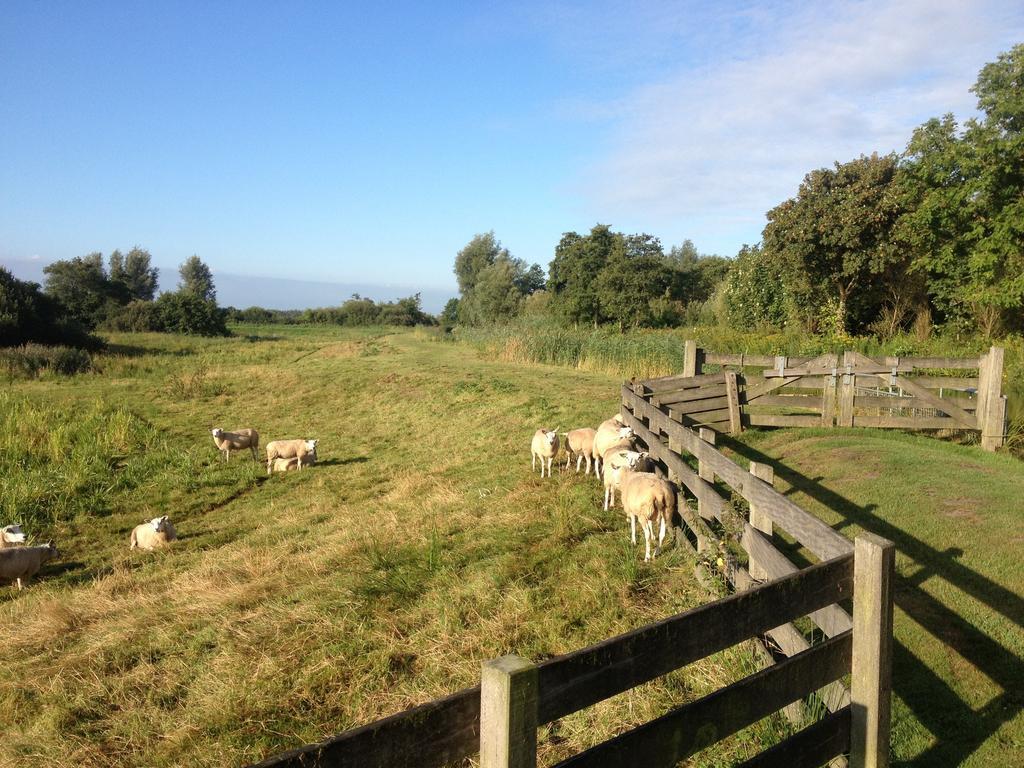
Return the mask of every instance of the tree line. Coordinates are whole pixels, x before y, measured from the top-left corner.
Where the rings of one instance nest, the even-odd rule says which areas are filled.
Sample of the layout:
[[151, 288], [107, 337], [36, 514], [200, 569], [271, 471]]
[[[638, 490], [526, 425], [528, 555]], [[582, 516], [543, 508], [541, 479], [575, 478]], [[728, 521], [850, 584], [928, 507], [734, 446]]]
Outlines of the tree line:
[[948, 333], [994, 335], [1024, 330], [1024, 98], [1024, 45], [1018, 45], [982, 69], [973, 88], [980, 115], [959, 125], [950, 113], [917, 127], [902, 154], [870, 155], [808, 172], [794, 197], [770, 209], [760, 243], [744, 246], [733, 259], [698, 254], [690, 240], [666, 253], [658, 239], [648, 234], [622, 234], [600, 223], [587, 234], [564, 233], [544, 278], [541, 268], [513, 258], [491, 233], [475, 236], [454, 261], [461, 296], [447, 305], [442, 320], [472, 324], [507, 320], [524, 312], [538, 311], [577, 324], [614, 324], [620, 327], [654, 327], [689, 322], [715, 322], [746, 328], [791, 326], [813, 333], [871, 333], [885, 337], [913, 328], [926, 335], [935, 325]]

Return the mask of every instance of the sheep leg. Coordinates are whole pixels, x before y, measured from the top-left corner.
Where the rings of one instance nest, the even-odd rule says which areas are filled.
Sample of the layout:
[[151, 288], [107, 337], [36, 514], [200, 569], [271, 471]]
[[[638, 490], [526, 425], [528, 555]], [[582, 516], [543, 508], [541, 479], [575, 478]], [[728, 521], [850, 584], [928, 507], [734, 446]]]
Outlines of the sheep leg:
[[549, 457], [547, 461], [548, 465], [548, 477], [551, 478], [552, 476], [552, 467], [553, 457]]
[[614, 508], [615, 504], [615, 492], [616, 488], [613, 484], [610, 489], [611, 493], [611, 507]]
[[631, 532], [630, 537], [631, 543], [635, 545], [636, 543], [636, 517], [633, 515], [629, 515]]
[[603, 507], [604, 511], [608, 511], [609, 507], [609, 490], [607, 486], [605, 488], [604, 501], [604, 505]]
[[23, 590], [23, 585], [22, 580], [19, 576], [16, 580], [17, 586], [19, 591]]
[[650, 521], [648, 520], [642, 523], [645, 540], [645, 562], [649, 562], [652, 558], [651, 553], [651, 540], [653, 537], [653, 527]]
[[531, 471], [536, 471], [536, 454], [532, 452], [531, 457]]

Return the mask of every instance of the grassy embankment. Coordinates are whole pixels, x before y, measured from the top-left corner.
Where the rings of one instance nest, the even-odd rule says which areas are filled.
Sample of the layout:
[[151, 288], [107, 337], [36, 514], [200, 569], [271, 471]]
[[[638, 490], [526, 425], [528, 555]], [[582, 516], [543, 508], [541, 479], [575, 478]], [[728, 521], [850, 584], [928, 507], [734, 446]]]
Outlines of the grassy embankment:
[[[488, 362], [464, 346], [437, 343], [417, 334], [306, 328], [263, 328], [263, 339], [190, 340], [156, 335], [116, 337], [112, 353], [97, 358], [98, 373], [15, 382], [0, 398], [0, 523], [18, 519], [37, 540], [56, 537], [63, 555], [25, 592], [0, 587], [1, 713], [0, 766], [235, 765], [358, 725], [479, 681], [479, 661], [514, 651], [539, 661], [705, 601], [686, 556], [672, 550], [650, 567], [628, 543], [621, 511], [601, 512], [599, 486], [568, 474], [542, 481], [530, 473], [528, 447], [533, 428], [595, 423], [616, 410], [616, 379], [559, 368]], [[737, 648], [546, 728], [541, 740], [545, 760], [564, 756], [750, 671], [750, 655]], [[267, 439], [314, 435], [322, 441], [321, 463], [307, 470], [265, 479], [261, 466], [241, 456], [221, 464], [208, 431], [214, 426], [256, 426]], [[170, 514], [183, 538], [171, 551], [149, 554], [127, 550], [131, 527], [158, 514]], [[749, 752], [760, 737], [785, 731], [776, 719], [744, 734], [703, 761], [709, 765]]]
[[[0, 522], [18, 513], [37, 537], [58, 535], [65, 556], [28, 591], [0, 593], [0, 644], [9, 649], [0, 679], [0, 711], [7, 713], [0, 765], [233, 764], [332, 733], [476, 682], [480, 660], [512, 651], [540, 660], [707, 600], [684, 553], [672, 551], [649, 567], [626, 544], [622, 513], [601, 513], [597, 485], [557, 474], [552, 482], [529, 475], [527, 442], [534, 427], [595, 423], [614, 408], [621, 374], [487, 361], [463, 345], [434, 343], [417, 334], [301, 328], [263, 329], [277, 338], [200, 341], [151, 336], [117, 338], [134, 349], [100, 358], [100, 373], [16, 383], [0, 402]], [[851, 535], [860, 525], [893, 539], [899, 547], [894, 753], [900, 765], [1017, 765], [1024, 761], [1024, 724], [1019, 688], [1023, 653], [1019, 513], [1024, 477], [1013, 459], [919, 437], [877, 431], [749, 433], [732, 446], [740, 457], [781, 462], [776, 474], [804, 505]], [[749, 654], [733, 650], [543, 730], [542, 751], [549, 762], [749, 672]], [[214, 425], [256, 425], [265, 438], [313, 434], [323, 441], [323, 462], [310, 470], [265, 480], [258, 465], [241, 460], [219, 465], [208, 431]], [[140, 520], [164, 512], [173, 515], [184, 538], [171, 552], [128, 553], [127, 532]], [[776, 718], [699, 757], [695, 765], [726, 765], [787, 728]]]

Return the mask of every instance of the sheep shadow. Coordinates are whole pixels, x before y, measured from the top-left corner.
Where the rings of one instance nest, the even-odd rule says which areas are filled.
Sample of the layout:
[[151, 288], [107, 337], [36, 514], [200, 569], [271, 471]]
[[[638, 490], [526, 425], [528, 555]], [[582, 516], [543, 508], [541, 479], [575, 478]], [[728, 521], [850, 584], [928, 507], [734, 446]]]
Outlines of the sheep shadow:
[[357, 464], [364, 463], [369, 461], [369, 457], [365, 456], [357, 456], [344, 459], [339, 459], [335, 458], [317, 461], [315, 466], [343, 466], [351, 464]]

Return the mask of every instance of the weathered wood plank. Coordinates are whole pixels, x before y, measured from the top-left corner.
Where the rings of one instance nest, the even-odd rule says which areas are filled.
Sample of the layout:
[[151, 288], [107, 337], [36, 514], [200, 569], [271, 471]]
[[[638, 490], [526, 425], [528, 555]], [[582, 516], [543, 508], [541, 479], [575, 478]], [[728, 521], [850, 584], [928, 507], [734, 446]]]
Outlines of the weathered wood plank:
[[943, 369], [966, 370], [978, 369], [980, 365], [980, 357], [966, 358], [938, 357], [890, 357], [884, 358], [885, 365], [908, 365], [918, 369]]
[[978, 377], [952, 377], [930, 376], [915, 376], [911, 377], [901, 376], [897, 380], [904, 380], [909, 379], [922, 386], [932, 389], [942, 388], [953, 389], [972, 389], [979, 390], [979, 381]]
[[659, 398], [651, 401], [656, 405], [662, 405], [670, 407], [673, 413], [682, 415], [687, 414], [695, 414], [708, 411], [716, 411], [724, 408], [728, 409], [729, 401], [723, 390], [723, 395], [714, 397], [702, 399], [698, 399], [682, 402], [679, 401], [670, 403]]
[[[761, 513], [756, 504], [751, 504], [749, 510], [749, 526], [761, 532], [766, 539], [770, 540], [773, 534], [773, 525], [770, 516]], [[749, 468], [750, 473], [770, 485], [774, 486], [774, 469], [769, 465], [757, 462], [751, 462]], [[749, 570], [752, 577], [761, 581], [771, 578], [760, 558], [747, 550], [749, 558]]]
[[[766, 573], [767, 579], [777, 579], [796, 572], [800, 569], [774, 547], [764, 533], [752, 525], [746, 525], [741, 538], [740, 544], [748, 554], [752, 563], [756, 561]], [[826, 636], [833, 637], [852, 628], [852, 619], [839, 605], [831, 605], [808, 615]]]
[[[742, 367], [760, 367], [774, 365], [776, 356], [755, 354], [737, 353], [723, 353], [705, 352], [705, 362], [709, 364], [728, 365]], [[812, 358], [800, 357], [789, 357], [788, 361], [793, 365], [798, 366], [806, 364]]]
[[481, 671], [480, 738], [480, 768], [535, 768], [537, 753], [537, 668], [529, 661], [513, 654], [484, 662]]
[[[863, 395], [857, 394], [855, 404], [857, 408], [865, 407], [884, 408], [925, 408], [930, 409], [935, 407], [924, 403], [917, 397], [883, 396]], [[943, 395], [941, 399], [958, 406], [969, 412], [976, 410], [977, 400], [966, 396], [955, 396]]]
[[780, 379], [769, 379], [757, 382], [753, 384], [748, 383], [745, 389], [745, 393], [746, 401], [752, 404], [755, 400], [787, 385], [800, 381], [802, 377], [789, 377]]
[[848, 752], [850, 747], [850, 728], [851, 714], [849, 706], [832, 713], [769, 749], [740, 764], [737, 768], [818, 768], [834, 757]]
[[891, 541], [866, 532], [855, 539], [855, 568], [854, 623], [851, 674], [852, 717], [851, 722], [851, 764], [859, 768], [884, 768], [889, 765], [892, 679], [893, 623], [893, 601], [895, 546]]
[[682, 424], [688, 425], [693, 424], [705, 424], [731, 421], [731, 413], [729, 408], [725, 408], [704, 412], [685, 414], [687, 413], [680, 413], [673, 408], [669, 408], [669, 415], [670, 418]]
[[539, 665], [540, 705], [539, 722], [544, 723], [557, 719], [768, 630], [849, 596], [852, 580], [852, 556], [846, 555], [828, 562], [817, 564], [787, 577], [699, 607]]
[[[772, 378], [802, 376], [822, 376], [831, 375], [833, 371], [832, 366], [810, 365], [796, 367], [792, 367], [781, 370], [775, 369], [765, 369], [762, 373], [764, 378]], [[874, 374], [888, 374], [892, 373], [892, 368], [874, 363], [870, 365], [863, 363], [853, 367], [852, 373], [861, 375]], [[897, 373], [910, 373], [914, 370], [910, 365], [895, 366]], [[845, 365], [840, 367], [838, 373], [845, 373]]]
[[860, 427], [887, 428], [895, 428], [913, 430], [954, 429], [964, 430], [976, 428], [972, 427], [965, 427], [961, 422], [949, 417], [898, 416], [855, 415], [853, 426]]
[[792, 407], [817, 410], [815, 411], [820, 411], [822, 406], [822, 399], [820, 395], [786, 394], [780, 395], [768, 395], [762, 396], [752, 402], [748, 400], [747, 404], [751, 406], [786, 407]]
[[715, 473], [749, 502], [758, 504], [762, 511], [772, 517], [774, 522], [792, 535], [819, 558], [828, 559], [853, 550], [851, 542], [818, 519], [800, 508], [797, 504], [762, 481], [754, 477], [715, 448], [704, 443], [695, 432], [669, 419], [659, 410], [627, 388], [622, 391], [623, 400], [636, 415], [650, 417], [652, 423], [658, 422], [660, 431], [672, 438], [678, 439], [681, 445], [698, 459], [705, 458]]
[[851, 636], [844, 635], [829, 640], [807, 651], [754, 674], [696, 701], [678, 708], [657, 719], [622, 734], [558, 764], [558, 768], [614, 768], [629, 766], [671, 766], [845, 674], [850, 664]]
[[652, 396], [652, 402], [656, 405], [669, 405], [726, 396], [724, 383], [717, 383], [702, 387], [670, 391], [665, 393], [659, 393]]
[[650, 392], [661, 392], [687, 388], [703, 386], [709, 384], [724, 382], [724, 374], [719, 372], [714, 374], [704, 374], [693, 376], [687, 376], [677, 375], [641, 380], [637, 383], [647, 387]]
[[789, 427], [813, 427], [822, 425], [820, 416], [814, 415], [787, 415], [752, 413], [748, 412], [746, 418], [749, 425], [754, 426]]
[[926, 404], [919, 407], [930, 407], [938, 409], [960, 422], [966, 428], [977, 428], [977, 418], [949, 401], [942, 399], [936, 394], [909, 379], [899, 379], [898, 384], [906, 391], [910, 392]]
[[[811, 645], [792, 623], [786, 623], [770, 630], [766, 634], [781, 650], [785, 656], [792, 657], [809, 649]], [[850, 704], [851, 700], [850, 692], [841, 681], [835, 680], [815, 691], [829, 711], [835, 711]], [[809, 695], [811, 691], [805, 693]]]
[[736, 372], [726, 372], [726, 387], [730, 427], [730, 434], [734, 436], [739, 435], [742, 429], [741, 415]]
[[360, 768], [417, 767], [432, 768], [443, 766], [474, 754], [479, 750], [480, 687], [476, 686], [404, 711], [360, 727], [346, 731], [324, 741], [285, 752], [255, 764], [250, 768]]
[[978, 427], [982, 433], [982, 449], [993, 451], [1005, 443], [1005, 402], [1002, 398], [1002, 381], [1004, 361], [1004, 348], [992, 346], [984, 360], [984, 380], [981, 389], [981, 398], [976, 419]]

